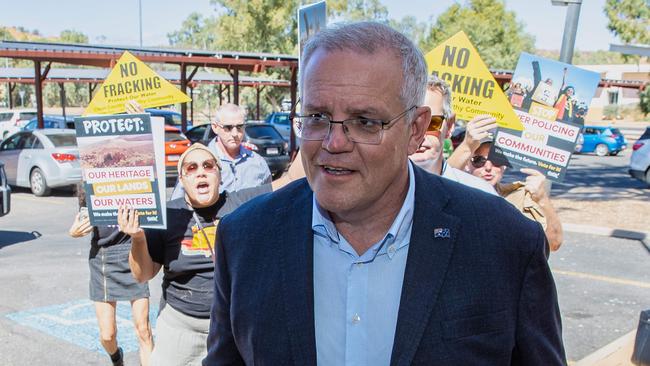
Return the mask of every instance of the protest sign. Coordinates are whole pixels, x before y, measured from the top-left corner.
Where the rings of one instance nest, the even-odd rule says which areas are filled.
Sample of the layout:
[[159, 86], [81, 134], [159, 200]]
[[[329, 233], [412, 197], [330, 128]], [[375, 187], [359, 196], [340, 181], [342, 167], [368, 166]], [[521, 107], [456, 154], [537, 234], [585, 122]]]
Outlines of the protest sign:
[[521, 131], [498, 127], [490, 156], [491, 161], [499, 161], [516, 168], [534, 168], [542, 172], [552, 181], [562, 181], [572, 153], [573, 152], [591, 100], [595, 93], [600, 77], [598, 73], [581, 69], [571, 65], [525, 53], [522, 53], [506, 93], [524, 127]]
[[326, 27], [326, 2], [324, 1], [319, 2], [299, 7], [298, 10], [298, 33], [299, 55], [299, 60], [300, 60], [304, 46], [310, 37], [321, 30], [321, 29]]
[[513, 110], [509, 102], [487, 67], [482, 60], [478, 52], [464, 32], [460, 31], [425, 55], [425, 59], [427, 63], [429, 72], [437, 76], [448, 83], [452, 91], [452, 106], [457, 118], [469, 121], [477, 115], [488, 114], [496, 118], [499, 126], [521, 131], [523, 127]]
[[152, 123], [149, 114], [114, 115], [79, 117], [74, 119], [87, 204], [91, 225], [117, 225], [117, 209], [124, 204], [138, 210], [141, 227], [165, 228], [165, 190], [164, 149], [164, 125], [162, 121]]
[[84, 112], [83, 116], [92, 115], [112, 114], [125, 112], [125, 103], [132, 100], [137, 102], [144, 108], [148, 108], [192, 101], [189, 97], [169, 82], [160, 76], [148, 66], [126, 50], [107, 77], [93, 98]]

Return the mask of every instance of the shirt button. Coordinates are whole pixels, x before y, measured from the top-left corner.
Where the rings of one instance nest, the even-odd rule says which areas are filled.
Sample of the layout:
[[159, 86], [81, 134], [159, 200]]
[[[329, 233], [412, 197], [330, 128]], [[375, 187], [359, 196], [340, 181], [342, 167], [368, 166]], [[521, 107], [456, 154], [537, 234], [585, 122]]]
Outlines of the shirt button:
[[363, 267], [363, 263], [359, 262], [360, 263], [355, 263], [355, 265], [358, 269], [359, 268]]
[[358, 324], [361, 320], [360, 316], [359, 316], [356, 312], [352, 318], [352, 323], [354, 324]]
[[395, 247], [396, 246], [393, 245], [389, 246], [388, 251], [390, 254], [394, 254], [396, 251]]

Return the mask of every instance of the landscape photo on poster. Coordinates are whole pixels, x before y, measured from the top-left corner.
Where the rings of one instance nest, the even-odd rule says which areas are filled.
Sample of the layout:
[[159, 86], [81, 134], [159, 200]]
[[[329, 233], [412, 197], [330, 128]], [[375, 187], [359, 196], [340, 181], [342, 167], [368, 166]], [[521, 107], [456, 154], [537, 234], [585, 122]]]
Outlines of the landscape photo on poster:
[[499, 127], [496, 132], [495, 141], [490, 152], [490, 160], [502, 162], [509, 166], [517, 168], [533, 168], [542, 172], [552, 181], [562, 181], [579, 135], [592, 98], [595, 94], [600, 78], [599, 74], [576, 67], [572, 65], [544, 58], [526, 53], [522, 53], [510, 83], [505, 93], [524, 128], [520, 131]]
[[75, 122], [83, 179], [86, 192], [86, 200], [89, 211], [89, 216], [93, 225], [113, 225], [117, 223], [117, 211], [120, 206], [129, 206], [135, 208], [140, 215], [140, 225], [150, 227], [158, 227], [164, 225], [159, 188], [161, 176], [157, 171], [156, 156], [149, 114], [135, 115], [92, 116], [76, 118]]

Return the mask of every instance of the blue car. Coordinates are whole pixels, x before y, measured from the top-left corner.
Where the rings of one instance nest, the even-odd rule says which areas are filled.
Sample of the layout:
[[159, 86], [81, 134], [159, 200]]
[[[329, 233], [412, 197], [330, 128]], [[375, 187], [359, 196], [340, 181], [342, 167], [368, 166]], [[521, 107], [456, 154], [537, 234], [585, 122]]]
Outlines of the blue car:
[[[70, 129], [74, 129], [74, 116], [66, 116], [65, 120], [63, 116], [54, 115], [43, 115], [44, 123], [44, 128]], [[33, 118], [26, 124], [20, 129], [23, 131], [32, 131], [36, 129], [38, 124], [37, 118]]]
[[[174, 111], [161, 109], [152, 108], [148, 108], [144, 111], [152, 116], [160, 117], [164, 117], [164, 122], [166, 125], [170, 125], [181, 129], [182, 123], [182, 117], [180, 113]], [[187, 123], [187, 127], [188, 129], [192, 127], [192, 122], [188, 120]]]
[[584, 139], [583, 146], [579, 153], [586, 153], [595, 152], [597, 156], [616, 155], [627, 148], [627, 141], [619, 129], [607, 126], [584, 126], [582, 132]]

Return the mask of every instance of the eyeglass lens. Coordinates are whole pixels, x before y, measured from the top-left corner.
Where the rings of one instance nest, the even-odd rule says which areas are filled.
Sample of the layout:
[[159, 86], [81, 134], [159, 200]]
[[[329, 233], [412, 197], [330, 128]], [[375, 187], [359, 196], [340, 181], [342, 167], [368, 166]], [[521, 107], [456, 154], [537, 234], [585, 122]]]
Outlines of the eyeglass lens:
[[[217, 165], [216, 161], [212, 160], [206, 160], [201, 163], [203, 170], [208, 173], [214, 173], [217, 169]], [[198, 162], [191, 162], [184, 166], [185, 175], [193, 175], [197, 174], [199, 166]]]

